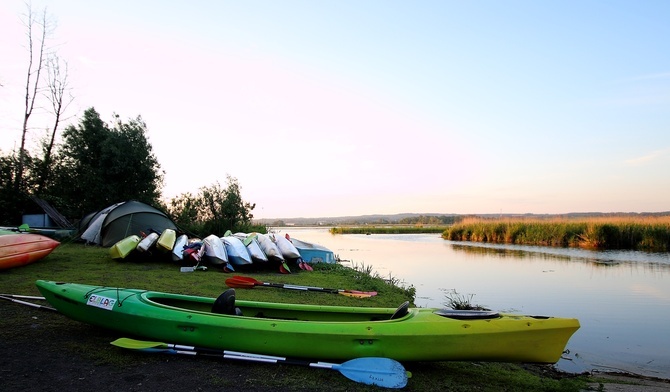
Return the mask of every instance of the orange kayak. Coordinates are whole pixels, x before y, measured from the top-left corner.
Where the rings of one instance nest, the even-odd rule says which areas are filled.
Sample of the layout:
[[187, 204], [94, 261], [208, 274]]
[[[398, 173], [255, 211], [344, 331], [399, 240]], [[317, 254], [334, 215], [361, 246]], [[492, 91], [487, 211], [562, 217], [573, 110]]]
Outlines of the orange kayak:
[[37, 234], [12, 234], [0, 235], [0, 270], [17, 267], [29, 264], [39, 260], [50, 254], [59, 244], [61, 243], [48, 237]]

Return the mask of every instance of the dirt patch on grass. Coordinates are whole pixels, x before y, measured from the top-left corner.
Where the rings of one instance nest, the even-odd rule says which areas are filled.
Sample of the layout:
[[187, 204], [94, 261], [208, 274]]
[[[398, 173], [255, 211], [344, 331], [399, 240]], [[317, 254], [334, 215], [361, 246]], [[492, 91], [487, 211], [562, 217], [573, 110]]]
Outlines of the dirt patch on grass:
[[[112, 332], [73, 321], [58, 314], [42, 310], [34, 310], [2, 303], [0, 307], [0, 327], [3, 331], [3, 336], [0, 340], [0, 356], [2, 363], [0, 374], [0, 391], [50, 391], [59, 392], [120, 391], [159, 391], [164, 392], [237, 390], [260, 391], [271, 389], [275, 391], [314, 390], [316, 385], [300, 385], [300, 372], [289, 366], [266, 365], [244, 362], [227, 361], [217, 357], [189, 356], [137, 352], [116, 347], [109, 343], [119, 337]], [[325, 380], [332, 376], [325, 373]]]

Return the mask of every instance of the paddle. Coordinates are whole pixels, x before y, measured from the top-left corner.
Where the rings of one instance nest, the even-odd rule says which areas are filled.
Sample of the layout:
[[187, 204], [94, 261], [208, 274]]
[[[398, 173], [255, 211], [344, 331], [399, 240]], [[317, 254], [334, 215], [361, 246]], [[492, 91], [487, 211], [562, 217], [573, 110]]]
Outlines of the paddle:
[[[300, 269], [308, 271], [313, 271], [313, 268], [305, 261], [304, 261], [301, 256], [299, 259], [298, 257], [297, 263]], [[285, 237], [289, 242], [293, 243], [288, 232], [287, 234], [286, 232]]]
[[[13, 296], [0, 295], [0, 298], [3, 299], [17, 303], [37, 308], [42, 309], [53, 311], [57, 311], [57, 309], [47, 306], [35, 304], [30, 302], [24, 301], [17, 299], [12, 298]], [[45, 298], [39, 297], [32, 297], [34, 299], [43, 299]], [[14, 296], [16, 297], [23, 298], [21, 297], [26, 297], [28, 296]]]
[[230, 359], [269, 363], [283, 363], [311, 367], [336, 370], [349, 379], [364, 384], [390, 388], [404, 388], [411, 374], [405, 370], [402, 364], [390, 358], [368, 357], [354, 359], [341, 364], [322, 362], [317, 362], [266, 355], [223, 350], [219, 350], [158, 342], [141, 341], [127, 338], [120, 338], [110, 343], [118, 347], [151, 352], [162, 352], [174, 354], [195, 355], [214, 355]]
[[24, 295], [4, 294], [0, 294], [0, 296], [2, 296], [14, 298], [26, 299], [41, 300], [45, 300], [45, 297], [41, 296], [32, 296]]
[[298, 258], [297, 263], [300, 269], [308, 271], [313, 271], [313, 268], [306, 262], [301, 258]]
[[235, 276], [225, 280], [226, 286], [234, 288], [253, 288], [257, 286], [280, 288], [307, 291], [315, 291], [331, 293], [354, 297], [364, 298], [374, 296], [378, 293], [375, 291], [367, 292], [363, 291], [351, 290], [335, 289], [296, 285], [262, 282], [250, 277], [239, 276]]

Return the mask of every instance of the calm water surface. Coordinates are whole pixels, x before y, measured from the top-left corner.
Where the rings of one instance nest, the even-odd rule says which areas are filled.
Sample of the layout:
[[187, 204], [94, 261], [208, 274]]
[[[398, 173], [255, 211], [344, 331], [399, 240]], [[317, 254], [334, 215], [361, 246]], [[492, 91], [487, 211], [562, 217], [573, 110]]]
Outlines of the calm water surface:
[[471, 302], [499, 311], [578, 318], [582, 326], [568, 342], [568, 352], [556, 367], [570, 373], [594, 370], [623, 371], [649, 376], [670, 379], [670, 253], [652, 253], [629, 251], [598, 251], [445, 241], [435, 234], [375, 235], [331, 235], [326, 228], [282, 228], [275, 231], [285, 232], [298, 239], [326, 246], [343, 260], [350, 260], [345, 265], [371, 266], [380, 276], [398, 278], [403, 285], [416, 287], [416, 305], [422, 307], [445, 307], [446, 295], [455, 292], [462, 296], [472, 297]]

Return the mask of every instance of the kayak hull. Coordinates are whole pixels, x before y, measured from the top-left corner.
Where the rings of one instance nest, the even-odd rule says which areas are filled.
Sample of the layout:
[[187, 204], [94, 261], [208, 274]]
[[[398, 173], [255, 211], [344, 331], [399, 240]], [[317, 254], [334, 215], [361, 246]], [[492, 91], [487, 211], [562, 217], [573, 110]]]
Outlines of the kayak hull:
[[269, 234], [270, 239], [274, 242], [285, 260], [292, 259], [296, 259], [302, 256], [301, 255], [298, 250], [289, 240], [282, 236], [278, 234]]
[[159, 251], [168, 252], [172, 251], [176, 241], [177, 236], [176, 235], [176, 231], [172, 229], [167, 228], [160, 234], [156, 242], [156, 247]]
[[337, 261], [333, 251], [319, 244], [311, 243], [292, 238], [290, 240], [295, 247], [299, 252], [301, 257], [305, 262], [312, 263], [316, 263], [320, 262], [327, 263], [336, 263]]
[[150, 340], [220, 349], [290, 357], [313, 358], [324, 360], [347, 360], [363, 357], [386, 357], [401, 361], [431, 361], [458, 360], [551, 363], [558, 361], [570, 337], [579, 327], [578, 320], [571, 318], [539, 317], [500, 314], [484, 319], [458, 319], [439, 315], [443, 310], [424, 308], [409, 309], [406, 315], [396, 319], [390, 319], [397, 309], [268, 303], [238, 300], [235, 305], [243, 315], [213, 313], [212, 308], [216, 299], [211, 298], [133, 289], [115, 288], [38, 280], [36, 285], [48, 302], [66, 316], [82, 322]]
[[220, 238], [225, 247], [229, 262], [237, 266], [247, 266], [252, 264], [252, 260], [247, 248], [241, 240], [236, 237], [232, 236], [222, 237]]
[[261, 249], [268, 259], [269, 260], [282, 263], [285, 261], [283, 255], [280, 250], [275, 243], [271, 240], [269, 236], [257, 232], [254, 236], [255, 236]]
[[116, 243], [110, 248], [109, 252], [112, 259], [119, 260], [125, 259], [130, 253], [136, 249], [141, 240], [139, 236], [135, 235], [131, 235], [124, 238]]
[[49, 254], [61, 243], [48, 237], [37, 234], [6, 234], [0, 236], [0, 270], [18, 267], [30, 264], [43, 258]]
[[153, 232], [149, 234], [145, 237], [141, 239], [136, 248], [138, 251], [143, 252], [147, 252], [154, 247], [155, 244], [159, 237], [158, 233]]
[[181, 262], [184, 258], [183, 254], [184, 248], [188, 243], [188, 237], [185, 233], [176, 238], [174, 246], [172, 250], [172, 260], [176, 262]]

